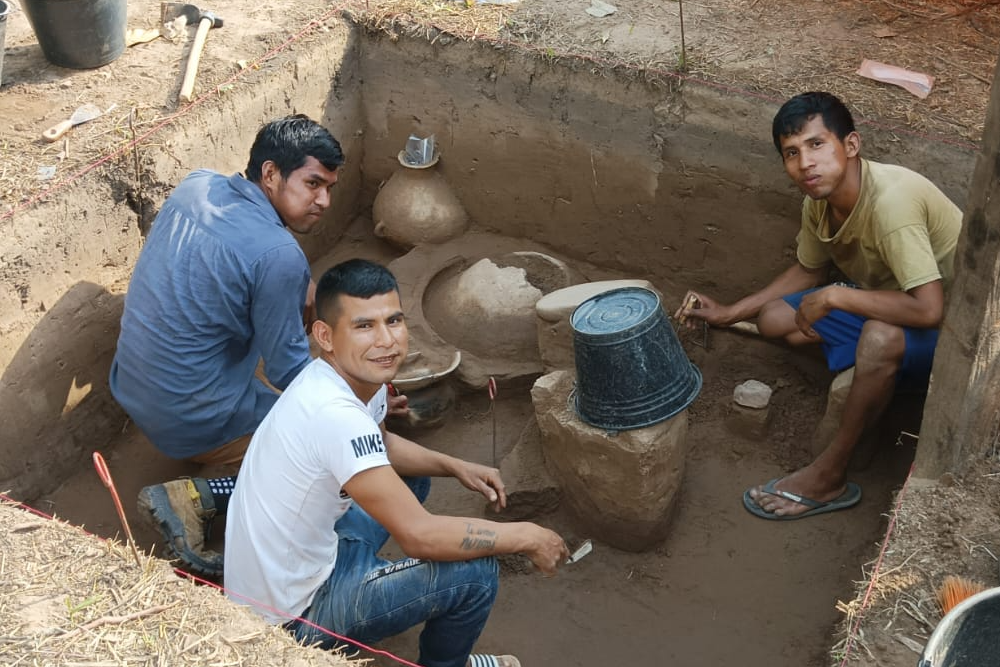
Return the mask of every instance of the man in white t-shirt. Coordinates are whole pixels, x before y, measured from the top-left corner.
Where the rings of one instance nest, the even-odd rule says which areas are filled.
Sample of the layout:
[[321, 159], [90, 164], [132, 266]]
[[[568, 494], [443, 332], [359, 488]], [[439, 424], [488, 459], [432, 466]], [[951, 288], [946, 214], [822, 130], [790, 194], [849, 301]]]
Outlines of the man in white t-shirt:
[[[256, 431], [243, 463], [227, 518], [225, 586], [235, 601], [251, 605], [272, 624], [284, 623], [298, 639], [331, 647], [338, 642], [322, 628], [361, 642], [374, 642], [425, 622], [420, 638], [420, 664], [426, 667], [518, 667], [514, 656], [469, 655], [494, 603], [498, 582], [497, 554], [525, 553], [543, 574], [553, 575], [569, 554], [558, 534], [532, 523], [497, 523], [481, 519], [432, 515], [422, 507], [432, 476], [452, 476], [502, 509], [507, 499], [498, 470], [434, 452], [384, 429], [387, 387], [407, 354], [408, 335], [395, 279], [385, 267], [363, 260], [349, 260], [330, 269], [319, 282], [316, 296], [317, 320], [311, 329], [322, 353], [288, 387]], [[409, 558], [394, 562], [379, 558], [378, 552], [391, 534]]]

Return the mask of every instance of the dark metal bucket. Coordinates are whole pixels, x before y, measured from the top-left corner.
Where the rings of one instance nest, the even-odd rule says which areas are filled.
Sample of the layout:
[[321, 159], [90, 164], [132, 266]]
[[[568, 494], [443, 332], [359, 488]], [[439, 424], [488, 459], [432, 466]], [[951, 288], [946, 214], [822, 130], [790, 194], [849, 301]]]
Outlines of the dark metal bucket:
[[938, 624], [928, 641], [917, 667], [966, 667], [992, 665], [998, 664], [1000, 649], [1000, 586], [981, 592], [966, 599], [950, 610]]
[[78, 69], [87, 69], [100, 67], [117, 59], [125, 49], [126, 13], [127, 0], [22, 0], [22, 7], [32, 26], [44, 55], [49, 62], [62, 67]]
[[655, 293], [640, 287], [626, 287], [599, 294], [580, 304], [571, 316], [577, 377], [576, 382], [575, 407], [578, 415], [586, 423], [609, 430], [625, 430], [649, 426], [674, 416], [683, 410], [698, 396], [702, 383], [701, 373], [688, 359]]
[[2, 77], [4, 53], [4, 46], [7, 21], [9, 14], [10, 6], [7, 2], [0, 0], [0, 84], [2, 84]]

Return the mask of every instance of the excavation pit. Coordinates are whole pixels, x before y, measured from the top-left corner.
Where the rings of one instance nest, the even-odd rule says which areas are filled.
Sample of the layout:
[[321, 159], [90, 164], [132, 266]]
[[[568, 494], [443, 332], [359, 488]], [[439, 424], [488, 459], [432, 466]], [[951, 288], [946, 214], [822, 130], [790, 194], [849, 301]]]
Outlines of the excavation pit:
[[[120, 532], [114, 509], [88, 463], [91, 450], [103, 450], [135, 527], [134, 499], [141, 487], [178, 476], [219, 472], [170, 461], [155, 451], [110, 398], [106, 382], [127, 280], [153, 213], [188, 169], [204, 166], [227, 172], [242, 171], [253, 132], [266, 119], [298, 111], [322, 120], [342, 142], [348, 158], [328, 218], [319, 233], [300, 240], [318, 273], [337, 260], [360, 255], [388, 263], [405, 259], [404, 253], [375, 237], [368, 215], [379, 186], [398, 166], [395, 156], [409, 134], [435, 134], [444, 145], [439, 169], [470, 215], [470, 232], [525, 241], [509, 251], [540, 252], [562, 258], [584, 280], [647, 279], [662, 293], [667, 311], [692, 286], [731, 299], [775, 276], [791, 260], [800, 202], [768, 140], [773, 103], [707, 86], [672, 86], [542, 58], [529, 51], [401, 34], [392, 39], [338, 19], [269, 66], [137, 145], [139, 149], [96, 170], [4, 223], [15, 230], [5, 251], [0, 323], [4, 332], [0, 411], [6, 421], [0, 465], [0, 490], [107, 537]], [[744, 490], [810, 461], [809, 438], [823, 411], [831, 375], [818, 358], [730, 332], [681, 333], [686, 352], [704, 375], [704, 389], [688, 411], [689, 453], [669, 535], [641, 555], [603, 546], [553, 580], [541, 580], [508, 562], [498, 603], [480, 644], [484, 650], [516, 653], [525, 665], [765, 664], [792, 667], [827, 665], [838, 600], [849, 599], [874, 543], [881, 538], [892, 492], [904, 479], [913, 452], [883, 441], [869, 469], [851, 475], [866, 494], [856, 509], [791, 524], [768, 523], [749, 516], [739, 501]], [[963, 206], [973, 155], [963, 147], [936, 145], [866, 126], [867, 156], [919, 169]], [[490, 403], [485, 390], [464, 391], [444, 425], [420, 434], [422, 443], [484, 464], [492, 457]], [[733, 387], [751, 377], [776, 387], [767, 438], [757, 442], [725, 428]], [[502, 382], [496, 405], [498, 456], [508, 454], [533, 416], [530, 373]], [[442, 481], [430, 498], [433, 512], [480, 514], [482, 504], [455, 484]], [[563, 532], [572, 546], [585, 538], [569, 514], [558, 509], [537, 519]], [[5, 60], [4, 82], [27, 79], [31, 54], [15, 50]], [[385, 645], [407, 658], [416, 655], [412, 632]], [[127, 51], [109, 72], [143, 64], [135, 51]], [[96, 90], [102, 109], [115, 100], [112, 91]], [[149, 548], [156, 536], [138, 531], [141, 546]], [[168, 46], [153, 44], [148, 52], [159, 58]]]

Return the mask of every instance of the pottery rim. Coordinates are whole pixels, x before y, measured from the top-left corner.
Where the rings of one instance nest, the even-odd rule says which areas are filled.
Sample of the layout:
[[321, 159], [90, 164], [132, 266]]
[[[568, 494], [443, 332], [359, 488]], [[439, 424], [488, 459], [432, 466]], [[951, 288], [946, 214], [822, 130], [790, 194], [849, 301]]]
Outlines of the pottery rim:
[[436, 150], [430, 162], [422, 165], [416, 165], [410, 164], [405, 161], [405, 150], [401, 150], [398, 154], [397, 159], [401, 165], [409, 169], [425, 169], [433, 166], [439, 161], [440, 153]]

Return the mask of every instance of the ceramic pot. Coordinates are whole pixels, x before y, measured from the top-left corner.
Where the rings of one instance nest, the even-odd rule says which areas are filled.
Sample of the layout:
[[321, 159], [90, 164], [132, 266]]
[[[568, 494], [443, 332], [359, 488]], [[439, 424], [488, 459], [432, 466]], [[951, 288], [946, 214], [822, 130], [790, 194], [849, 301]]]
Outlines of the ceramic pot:
[[435, 428], [442, 425], [453, 411], [456, 399], [456, 391], [449, 382], [445, 381], [433, 385], [414, 390], [407, 390], [405, 394], [408, 400], [409, 411], [405, 417], [387, 417], [393, 432], [400, 431], [405, 432]]
[[373, 207], [374, 231], [377, 236], [405, 249], [424, 243], [441, 243], [461, 235], [468, 226], [468, 217], [463, 207], [447, 182], [435, 169], [438, 159], [437, 154], [428, 164], [417, 166], [406, 164], [402, 150], [397, 156], [402, 168], [396, 171], [375, 197]]

